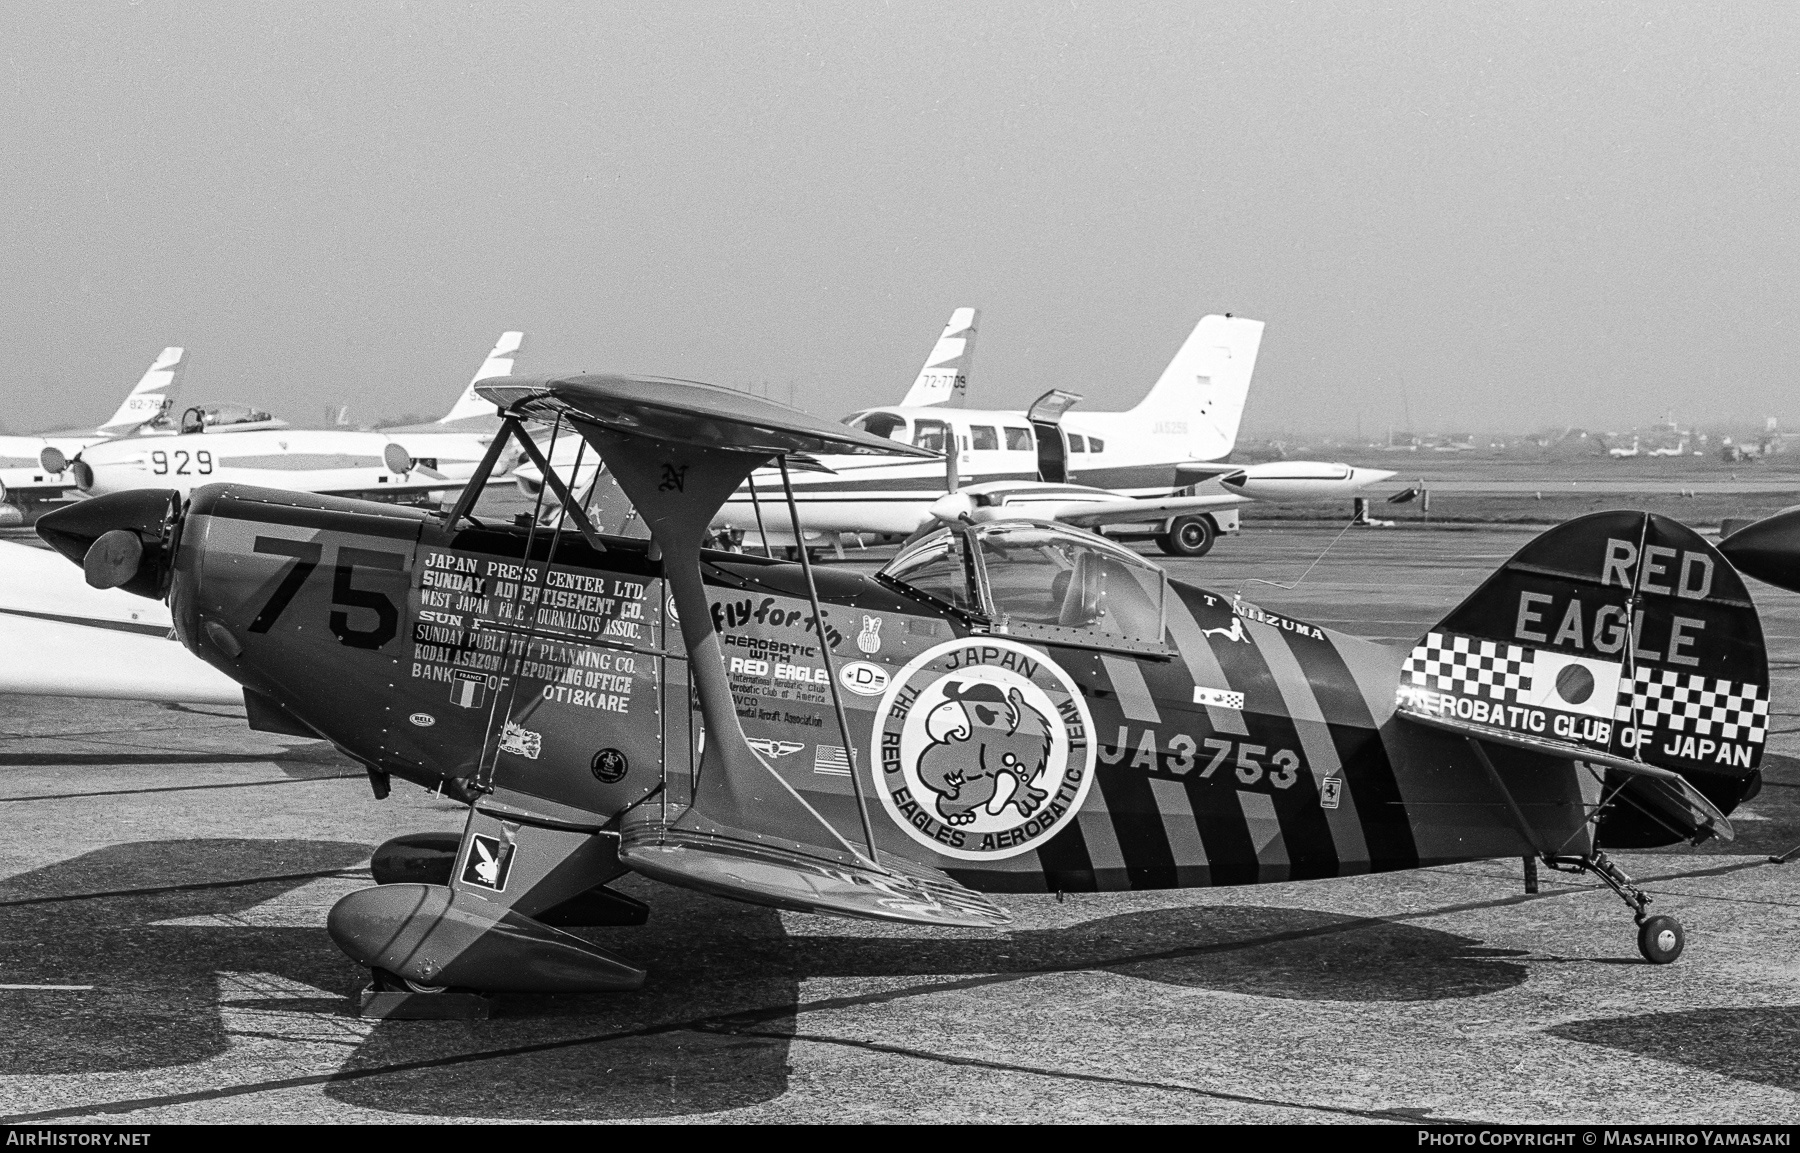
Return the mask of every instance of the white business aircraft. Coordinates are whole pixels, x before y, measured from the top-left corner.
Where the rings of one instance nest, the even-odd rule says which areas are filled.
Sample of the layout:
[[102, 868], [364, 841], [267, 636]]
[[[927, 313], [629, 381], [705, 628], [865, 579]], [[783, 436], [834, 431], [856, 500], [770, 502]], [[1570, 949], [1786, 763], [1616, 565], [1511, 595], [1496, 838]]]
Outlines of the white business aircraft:
[[0, 693], [237, 705], [245, 703], [242, 687], [195, 656], [173, 637], [170, 611], [165, 604], [121, 590], [90, 588], [58, 553], [0, 541]]
[[264, 413], [224, 407], [186, 409], [172, 437], [138, 437], [109, 441], [84, 448], [69, 466], [78, 488], [88, 496], [144, 488], [175, 489], [185, 495], [201, 484], [230, 482], [332, 495], [418, 500], [459, 487], [474, 471], [500, 427], [495, 409], [474, 393], [476, 382], [510, 374], [524, 334], [504, 332], [453, 406], [435, 423], [378, 430], [294, 429]]
[[26, 519], [33, 505], [62, 498], [77, 486], [73, 476], [66, 461], [88, 446], [104, 440], [132, 435], [162, 415], [172, 405], [186, 362], [183, 347], [164, 348], [111, 417], [95, 429], [38, 434], [0, 436], [0, 510], [0, 524], [17, 524]]
[[[863, 533], [905, 537], [948, 518], [977, 519], [1002, 509], [1060, 518], [1125, 535], [1148, 536], [1173, 555], [1201, 555], [1218, 533], [1236, 529], [1235, 506], [1257, 500], [1317, 500], [1355, 491], [1392, 473], [1334, 464], [1291, 462], [1241, 466], [1219, 465], [1235, 444], [1264, 328], [1260, 321], [1218, 314], [1203, 317], [1142, 401], [1124, 412], [1076, 412], [1077, 394], [1051, 389], [1025, 411], [983, 411], [953, 407], [964, 395], [973, 337], [974, 310], [958, 310], [906, 399], [915, 403], [865, 410], [845, 419], [855, 428], [947, 454], [942, 462], [887, 461], [862, 457], [821, 457], [822, 470], [790, 475], [803, 536], [836, 541]], [[781, 501], [780, 473], [762, 469], [721, 510], [717, 524], [742, 535], [746, 544], [794, 545], [794, 535]]]

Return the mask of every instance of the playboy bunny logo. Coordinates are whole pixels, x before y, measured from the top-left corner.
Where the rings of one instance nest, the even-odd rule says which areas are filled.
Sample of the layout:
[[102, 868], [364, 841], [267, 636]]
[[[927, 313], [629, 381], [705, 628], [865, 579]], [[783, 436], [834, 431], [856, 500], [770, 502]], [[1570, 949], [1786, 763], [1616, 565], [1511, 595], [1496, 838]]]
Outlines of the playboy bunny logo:
[[863, 616], [862, 621], [862, 629], [857, 638], [857, 646], [864, 654], [874, 654], [881, 648], [880, 630], [882, 625], [882, 619], [878, 617]]
[[463, 884], [486, 888], [497, 892], [504, 891], [512, 857], [511, 848], [497, 838], [477, 834], [472, 837], [462, 876]]

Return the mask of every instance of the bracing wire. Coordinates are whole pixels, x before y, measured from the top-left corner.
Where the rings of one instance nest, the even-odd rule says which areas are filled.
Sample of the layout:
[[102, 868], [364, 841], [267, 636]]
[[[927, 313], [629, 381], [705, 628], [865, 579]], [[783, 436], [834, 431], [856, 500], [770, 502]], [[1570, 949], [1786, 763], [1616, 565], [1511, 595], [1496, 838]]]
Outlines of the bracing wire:
[[1345, 534], [1359, 522], [1352, 518], [1344, 527], [1325, 547], [1296, 580], [1286, 584], [1261, 578], [1248, 578], [1240, 583], [1237, 595], [1241, 595], [1242, 590], [1245, 585], [1256, 583], [1266, 584], [1289, 592], [1304, 582], [1311, 573]]

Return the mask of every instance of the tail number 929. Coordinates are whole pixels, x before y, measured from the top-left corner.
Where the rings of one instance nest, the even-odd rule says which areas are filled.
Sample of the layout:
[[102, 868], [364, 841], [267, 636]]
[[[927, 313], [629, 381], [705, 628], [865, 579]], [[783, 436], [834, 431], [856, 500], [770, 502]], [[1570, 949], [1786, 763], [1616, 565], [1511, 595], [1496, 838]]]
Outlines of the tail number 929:
[[212, 454], [207, 450], [198, 450], [191, 453], [185, 450], [167, 451], [157, 450], [150, 453], [151, 472], [158, 475], [211, 475], [214, 465]]

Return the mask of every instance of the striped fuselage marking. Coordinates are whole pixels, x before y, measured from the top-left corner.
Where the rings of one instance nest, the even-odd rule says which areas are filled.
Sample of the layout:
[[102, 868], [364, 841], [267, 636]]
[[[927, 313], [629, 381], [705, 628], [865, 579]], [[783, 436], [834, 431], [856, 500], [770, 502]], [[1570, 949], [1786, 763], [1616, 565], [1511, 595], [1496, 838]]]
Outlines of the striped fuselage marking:
[[[1246, 614], [1238, 641], [1229, 625], [1236, 615], [1228, 598], [1185, 586], [1173, 586], [1180, 595], [1170, 610], [1169, 629], [1177, 659], [1156, 662], [1052, 648], [1049, 655], [1074, 673], [1091, 664], [1095, 690], [1089, 697], [1102, 761], [1080, 823], [1002, 871], [955, 862], [950, 871], [972, 887], [997, 889], [1102, 890], [1241, 884], [1344, 875], [1413, 866], [1419, 862], [1401, 793], [1380, 732], [1392, 709], [1378, 717], [1371, 704], [1392, 693], [1400, 658], [1380, 646], [1263, 614]], [[1210, 741], [1237, 750], [1249, 743], [1248, 761], [1265, 765], [1259, 780], [1246, 784], [1233, 755], [1205, 777]], [[1305, 767], [1286, 788], [1269, 788], [1268, 757], [1280, 748], [1298, 753]], [[1245, 694], [1243, 710], [1191, 703], [1196, 685]], [[1343, 781], [1338, 809], [1321, 808], [1322, 782], [1332, 775]], [[1154, 758], [1146, 750], [1144, 734], [1154, 732]], [[1187, 756], [1186, 742], [1200, 743], [1200, 756]]]

